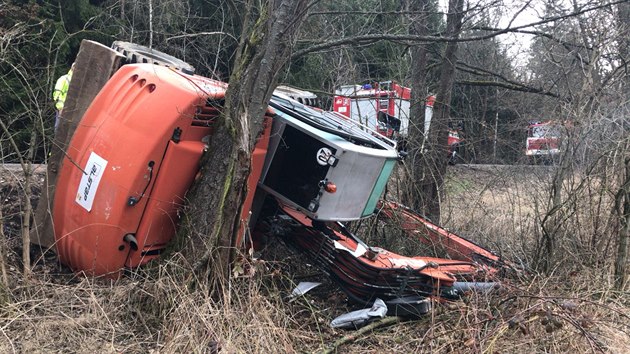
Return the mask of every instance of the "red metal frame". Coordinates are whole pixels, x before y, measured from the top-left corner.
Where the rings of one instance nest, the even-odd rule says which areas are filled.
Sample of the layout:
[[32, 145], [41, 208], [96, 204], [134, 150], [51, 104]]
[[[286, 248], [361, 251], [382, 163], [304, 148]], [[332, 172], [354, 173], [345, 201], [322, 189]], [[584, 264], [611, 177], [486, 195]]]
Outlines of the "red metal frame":
[[379, 208], [378, 217], [396, 222], [407, 234], [418, 239], [424, 243], [435, 246], [436, 245], [445, 250], [451, 258], [463, 260], [480, 265], [489, 276], [494, 276], [500, 271], [508, 269], [517, 269], [516, 265], [504, 259], [498, 255], [472, 242], [429, 221], [405, 206], [389, 201], [380, 201], [378, 208]]

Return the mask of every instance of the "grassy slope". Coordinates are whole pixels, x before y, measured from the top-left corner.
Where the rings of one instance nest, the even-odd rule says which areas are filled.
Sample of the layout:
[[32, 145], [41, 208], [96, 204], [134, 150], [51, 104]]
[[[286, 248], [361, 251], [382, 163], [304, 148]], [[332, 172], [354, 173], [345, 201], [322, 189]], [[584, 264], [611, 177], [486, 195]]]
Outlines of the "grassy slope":
[[[248, 276], [235, 279], [224, 296], [212, 298], [202, 289], [191, 290], [182, 286], [188, 273], [165, 262], [115, 282], [74, 276], [50, 259], [40, 258], [33, 279], [27, 282], [20, 278], [19, 249], [13, 247], [8, 258], [10, 286], [0, 294], [0, 352], [95, 352], [211, 352], [218, 346], [227, 353], [317, 352], [329, 349], [332, 342], [353, 332], [330, 329], [328, 324], [332, 318], [349, 310], [341, 293], [299, 255], [294, 254], [279, 243], [261, 253], [265, 260], [256, 260], [246, 266]], [[509, 279], [503, 289], [487, 296], [473, 296], [461, 302], [437, 306], [431, 314], [420, 320], [391, 324], [362, 335], [338, 348], [339, 352], [494, 352], [529, 353], [533, 352], [578, 353], [600, 351], [623, 353], [630, 342], [630, 294], [612, 292], [607, 263], [588, 267], [571, 262], [571, 249], [557, 255], [568, 260], [559, 264], [551, 276], [532, 275]], [[458, 166], [450, 170], [443, 224], [528, 265], [539, 231], [537, 227], [541, 207], [546, 202], [544, 187], [550, 176], [547, 169], [518, 167], [506, 168], [469, 168]], [[19, 208], [15, 194], [20, 186], [3, 173], [4, 229], [10, 233], [9, 244], [17, 244], [11, 235]], [[296, 282], [318, 280], [325, 283], [302, 298], [289, 301], [287, 297]], [[394, 241], [393, 246], [414, 250], [412, 245]]]

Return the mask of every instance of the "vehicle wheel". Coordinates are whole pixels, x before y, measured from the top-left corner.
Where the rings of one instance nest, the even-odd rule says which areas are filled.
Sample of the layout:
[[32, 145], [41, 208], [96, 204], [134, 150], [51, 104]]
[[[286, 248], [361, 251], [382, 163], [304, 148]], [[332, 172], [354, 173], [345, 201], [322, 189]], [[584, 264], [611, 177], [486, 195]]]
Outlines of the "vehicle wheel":
[[457, 161], [456, 160], [458, 157], [459, 144], [455, 143], [450, 146], [450, 151], [448, 160], [448, 164], [451, 165], [456, 165]]
[[151, 48], [133, 43], [121, 41], [115, 41], [112, 45], [112, 49], [122, 54], [126, 57], [127, 64], [140, 63], [151, 63], [157, 65], [169, 67], [190, 75], [194, 74], [195, 68], [189, 64], [175, 57]]
[[448, 162], [448, 165], [456, 165], [456, 156], [457, 156], [456, 152], [452, 152], [449, 156]]

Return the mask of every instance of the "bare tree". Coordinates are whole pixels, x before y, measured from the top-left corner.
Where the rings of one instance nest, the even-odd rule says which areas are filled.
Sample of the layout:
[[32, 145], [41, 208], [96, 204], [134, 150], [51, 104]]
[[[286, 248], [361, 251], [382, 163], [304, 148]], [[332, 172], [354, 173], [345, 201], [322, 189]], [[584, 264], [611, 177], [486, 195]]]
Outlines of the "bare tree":
[[263, 118], [280, 73], [287, 63], [296, 34], [308, 8], [308, 1], [277, 0], [264, 2], [248, 1], [237, 9], [243, 13], [243, 30], [236, 55], [235, 68], [230, 77], [224, 110], [216, 126], [206, 157], [202, 163], [202, 177], [196, 182], [191, 194], [188, 220], [192, 220], [187, 231], [191, 238], [183, 252], [186, 258], [196, 260], [195, 269], [199, 271], [210, 271], [212, 280], [219, 281], [229, 275], [235, 251], [235, 238], [241, 225], [240, 215], [247, 188], [246, 182], [251, 166], [251, 155], [255, 141], [262, 130]]
[[[424, 197], [421, 190], [416, 187], [415, 181], [422, 180], [423, 174], [426, 170], [423, 159], [424, 152], [422, 143], [426, 138], [424, 129], [425, 113], [424, 109], [427, 91], [427, 68], [428, 54], [427, 43], [420, 43], [413, 46], [411, 50], [411, 90], [409, 137], [406, 143], [408, 152], [408, 164], [406, 190], [404, 194], [404, 202], [417, 210], [424, 210]], [[429, 34], [428, 21], [429, 0], [407, 2], [409, 11], [418, 11], [420, 15], [410, 16], [410, 34], [425, 36]]]
[[[21, 197], [23, 206], [21, 218], [22, 222], [21, 234], [22, 238], [22, 257], [24, 278], [29, 278], [31, 274], [30, 240], [30, 231], [31, 215], [33, 208], [31, 203], [33, 178], [33, 162], [38, 146], [38, 141], [43, 135], [43, 123], [45, 114], [40, 103], [41, 92], [46, 90], [32, 83], [29, 78], [36, 75], [28, 72], [28, 67], [22, 64], [26, 61], [15, 52], [19, 58], [25, 61], [16, 65], [9, 55], [0, 57], [0, 64], [11, 69], [15, 75], [14, 79], [21, 83], [25, 95], [15, 95], [20, 103], [28, 109], [17, 118], [6, 115], [0, 117], [0, 131], [12, 149], [22, 169], [23, 181]], [[29, 133], [28, 146], [25, 150], [19, 147], [19, 143], [10, 129], [11, 124], [21, 121], [26, 121]], [[0, 79], [2, 87], [10, 88], [8, 78], [4, 76]], [[26, 39], [23, 34], [7, 41], [17, 43]]]
[[[623, 290], [626, 282], [627, 274], [628, 252], [628, 245], [630, 237], [630, 157], [627, 156], [630, 150], [627, 141], [623, 150], [626, 155], [624, 159], [624, 177], [622, 185], [617, 195], [616, 202], [616, 207], [621, 219], [621, 227], [618, 238], [617, 255], [616, 255], [614, 272], [615, 276], [615, 285], [618, 290]], [[630, 72], [627, 63], [630, 58], [630, 3], [623, 3], [618, 5], [618, 23], [619, 33], [618, 42], [620, 58], [623, 63], [623, 75], [621, 88], [621, 92], [627, 93], [630, 88]], [[627, 100], [623, 105], [627, 107]]]
[[[455, 70], [457, 47], [457, 39], [461, 32], [464, 13], [464, 0], [450, 0], [447, 21], [446, 37], [453, 39], [447, 43], [441, 63], [441, 70], [437, 93], [437, 97], [434, 116], [427, 134], [419, 133], [424, 127], [424, 110], [426, 79], [426, 49], [421, 45], [414, 50], [413, 81], [414, 85], [413, 92], [414, 96], [412, 104], [412, 125], [411, 144], [415, 144], [416, 148], [410, 159], [414, 183], [408, 184], [418, 188], [412, 193], [414, 207], [432, 219], [439, 220], [440, 216], [440, 202], [447, 163], [447, 147], [448, 125], [452, 90], [455, 79]], [[426, 35], [426, 18], [422, 19], [412, 27], [421, 36]], [[418, 3], [419, 11], [425, 10], [429, 3]], [[426, 143], [418, 144], [419, 140]], [[424, 151], [419, 151], [418, 146]]]
[[[579, 245], [583, 228], [576, 227], [576, 222], [585, 209], [579, 198], [594, 170], [591, 166], [616, 160], [601, 159], [611, 147], [592, 148], [601, 144], [588, 126], [595, 127], [598, 121], [606, 122], [612, 118], [607, 115], [615, 111], [605, 107], [613, 97], [611, 89], [619, 78], [618, 62], [610, 61], [609, 46], [617, 34], [607, 29], [605, 23], [610, 21], [610, 14], [604, 12], [584, 13], [568, 18], [565, 13], [578, 13], [585, 5], [573, 0], [571, 8], [563, 8], [561, 3], [548, 2], [548, 15], [558, 18], [557, 23], [546, 25], [550, 37], [539, 37], [535, 45], [538, 50], [534, 56], [536, 66], [532, 67], [537, 75], [535, 79], [559, 94], [560, 100], [547, 100], [542, 107], [549, 115], [564, 124], [564, 137], [561, 152], [554, 169], [550, 187], [547, 208], [541, 220], [541, 237], [535, 256], [542, 270], [549, 271], [562, 262], [563, 255], [558, 251], [570, 244]], [[587, 248], [575, 249], [576, 254], [587, 252]], [[577, 177], [583, 172], [586, 177]]]

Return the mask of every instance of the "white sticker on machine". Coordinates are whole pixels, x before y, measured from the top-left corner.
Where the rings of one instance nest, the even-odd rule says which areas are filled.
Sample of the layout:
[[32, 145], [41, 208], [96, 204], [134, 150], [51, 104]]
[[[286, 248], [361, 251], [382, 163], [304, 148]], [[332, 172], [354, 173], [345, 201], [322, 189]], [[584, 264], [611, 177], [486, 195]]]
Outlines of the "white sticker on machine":
[[107, 165], [108, 161], [93, 152], [92, 152], [84, 169], [84, 173], [81, 179], [78, 189], [75, 201], [89, 212], [91, 211], [94, 199], [96, 193], [101, 179]]

